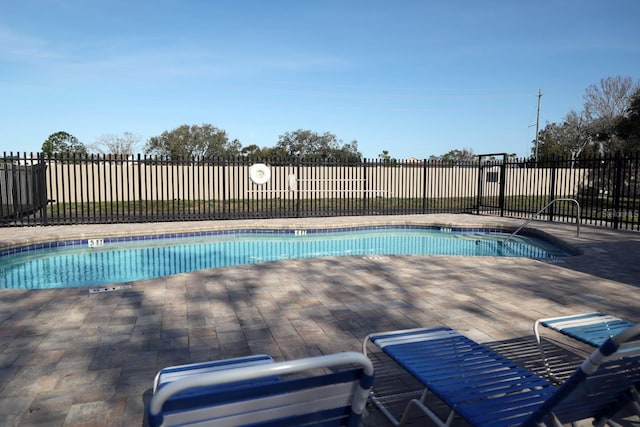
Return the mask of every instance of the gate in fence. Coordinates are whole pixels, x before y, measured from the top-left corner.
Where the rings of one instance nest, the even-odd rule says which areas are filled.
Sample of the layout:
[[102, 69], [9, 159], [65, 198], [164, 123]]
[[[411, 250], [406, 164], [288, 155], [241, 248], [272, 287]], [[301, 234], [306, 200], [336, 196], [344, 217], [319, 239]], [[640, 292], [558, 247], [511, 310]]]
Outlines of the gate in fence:
[[506, 164], [508, 155], [506, 153], [478, 154], [478, 179], [477, 202], [476, 213], [495, 214], [504, 215], [505, 201]]

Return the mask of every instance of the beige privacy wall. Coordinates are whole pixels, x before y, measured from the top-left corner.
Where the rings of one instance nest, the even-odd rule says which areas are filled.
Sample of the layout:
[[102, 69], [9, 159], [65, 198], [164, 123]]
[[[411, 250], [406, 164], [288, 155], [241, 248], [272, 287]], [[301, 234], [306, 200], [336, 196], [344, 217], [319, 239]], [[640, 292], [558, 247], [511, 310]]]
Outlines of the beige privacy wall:
[[[249, 165], [225, 165], [188, 164], [184, 165], [140, 163], [133, 161], [98, 161], [94, 162], [64, 163], [50, 162], [47, 169], [47, 189], [49, 199], [58, 202], [98, 202], [146, 200], [210, 200], [318, 198], [356, 198], [360, 197], [405, 198], [423, 198], [476, 197], [480, 184], [485, 195], [498, 194], [499, 183], [495, 182], [501, 168], [456, 167], [440, 166], [371, 164], [350, 166], [267, 166], [271, 176], [265, 184], [257, 185], [249, 177]], [[555, 182], [553, 195], [574, 195], [585, 182], [589, 171], [585, 169], [554, 169], [543, 169], [508, 168], [504, 195], [551, 195], [551, 183]], [[483, 180], [478, 182], [480, 172]]]

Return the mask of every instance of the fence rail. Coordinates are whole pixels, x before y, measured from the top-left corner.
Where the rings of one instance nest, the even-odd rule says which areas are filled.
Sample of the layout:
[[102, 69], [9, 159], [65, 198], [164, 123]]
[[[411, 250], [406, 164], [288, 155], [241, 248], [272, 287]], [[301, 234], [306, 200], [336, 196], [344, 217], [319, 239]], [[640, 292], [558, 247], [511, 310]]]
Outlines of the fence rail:
[[[240, 158], [196, 159], [177, 161], [139, 155], [134, 157], [104, 156], [45, 156], [41, 154], [4, 153], [0, 161], [0, 226], [11, 226], [204, 220], [221, 219], [472, 212], [528, 217], [554, 198], [575, 198], [580, 201], [585, 223], [639, 230], [640, 193], [639, 186], [639, 159], [618, 156], [597, 158], [575, 162], [558, 158], [535, 166], [527, 160], [487, 158], [480, 156], [478, 161], [456, 163], [435, 161], [393, 162], [366, 160], [356, 163], [341, 163], [288, 159], [263, 163]], [[545, 217], [554, 221], [571, 221], [575, 216], [572, 206], [557, 205]]]

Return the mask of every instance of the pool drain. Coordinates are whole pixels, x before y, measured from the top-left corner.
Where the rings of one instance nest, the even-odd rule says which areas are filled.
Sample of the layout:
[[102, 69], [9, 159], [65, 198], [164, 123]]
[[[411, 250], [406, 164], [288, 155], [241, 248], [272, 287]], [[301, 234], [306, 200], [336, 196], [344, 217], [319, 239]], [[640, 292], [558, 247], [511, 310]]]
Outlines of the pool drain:
[[132, 287], [132, 285], [119, 285], [117, 286], [113, 286], [97, 288], [89, 289], [89, 294], [98, 293], [111, 292], [123, 289], [128, 289]]

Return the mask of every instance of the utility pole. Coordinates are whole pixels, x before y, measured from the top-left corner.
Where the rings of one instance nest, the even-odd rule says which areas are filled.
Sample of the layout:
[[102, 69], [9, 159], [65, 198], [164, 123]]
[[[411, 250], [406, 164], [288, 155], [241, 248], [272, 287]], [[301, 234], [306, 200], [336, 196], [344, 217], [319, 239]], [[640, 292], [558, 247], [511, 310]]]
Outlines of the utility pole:
[[539, 90], [538, 96], [537, 111], [536, 129], [535, 136], [535, 158], [536, 164], [537, 166], [538, 158], [538, 134], [539, 130], [540, 110], [542, 93], [540, 89]]

